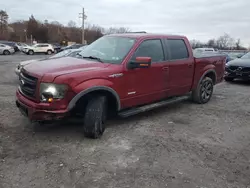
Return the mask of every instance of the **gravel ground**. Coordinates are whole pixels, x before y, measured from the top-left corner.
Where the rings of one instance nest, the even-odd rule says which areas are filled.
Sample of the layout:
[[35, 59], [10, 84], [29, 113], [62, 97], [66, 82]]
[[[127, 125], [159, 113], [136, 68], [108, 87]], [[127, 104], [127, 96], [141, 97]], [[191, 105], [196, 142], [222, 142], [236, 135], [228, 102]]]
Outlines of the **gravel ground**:
[[15, 93], [17, 82], [17, 78], [14, 72], [17, 61], [24, 60], [41, 56], [17, 55], [11, 56], [0, 56], [0, 188], [29, 188], [33, 187], [50, 188], [147, 188], [164, 188], [245, 188], [250, 187], [250, 124], [250, 105], [249, 83], [222, 83], [216, 86], [214, 95], [209, 103], [204, 105], [199, 105], [188, 102], [173, 105], [125, 119], [118, 119], [110, 121], [103, 137], [97, 141], [84, 138], [79, 123], [70, 121], [45, 127], [31, 125], [26, 118], [21, 115], [15, 105]]

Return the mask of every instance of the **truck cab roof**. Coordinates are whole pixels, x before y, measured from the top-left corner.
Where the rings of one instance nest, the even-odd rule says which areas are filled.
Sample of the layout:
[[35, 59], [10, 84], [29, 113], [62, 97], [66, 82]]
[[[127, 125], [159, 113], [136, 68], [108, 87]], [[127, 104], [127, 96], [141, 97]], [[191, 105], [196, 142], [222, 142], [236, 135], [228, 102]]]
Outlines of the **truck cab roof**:
[[184, 36], [180, 35], [164, 34], [148, 33], [144, 33], [140, 32], [142, 33], [127, 33], [115, 34], [111, 34], [107, 36], [118, 36], [123, 37], [138, 38], [136, 39], [141, 38], [145, 38], [150, 37], [155, 38], [159, 37], [160, 38], [167, 37], [182, 38], [187, 38]]

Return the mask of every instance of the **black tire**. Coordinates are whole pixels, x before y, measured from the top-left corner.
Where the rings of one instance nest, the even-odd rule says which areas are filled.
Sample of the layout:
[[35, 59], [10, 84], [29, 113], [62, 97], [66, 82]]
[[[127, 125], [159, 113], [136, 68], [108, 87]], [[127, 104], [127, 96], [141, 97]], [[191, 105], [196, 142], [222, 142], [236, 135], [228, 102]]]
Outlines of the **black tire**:
[[10, 55], [10, 52], [8, 50], [4, 50], [3, 53], [5, 55]]
[[34, 51], [33, 50], [29, 50], [28, 53], [28, 55], [33, 55], [34, 53]]
[[88, 103], [85, 110], [84, 121], [83, 131], [85, 136], [89, 138], [96, 139], [102, 136], [104, 131], [105, 131], [105, 124], [104, 124], [107, 118], [107, 98], [104, 96], [96, 96], [92, 98]]
[[232, 82], [234, 79], [235, 78], [229, 77], [224, 77], [224, 80], [227, 82]]
[[47, 54], [50, 55], [53, 53], [52, 50], [47, 50]]
[[208, 102], [211, 98], [213, 93], [213, 85], [214, 87], [213, 80], [211, 78], [207, 77], [205, 77], [200, 83], [194, 91], [192, 91], [192, 100], [197, 103], [200, 104], [204, 104]]

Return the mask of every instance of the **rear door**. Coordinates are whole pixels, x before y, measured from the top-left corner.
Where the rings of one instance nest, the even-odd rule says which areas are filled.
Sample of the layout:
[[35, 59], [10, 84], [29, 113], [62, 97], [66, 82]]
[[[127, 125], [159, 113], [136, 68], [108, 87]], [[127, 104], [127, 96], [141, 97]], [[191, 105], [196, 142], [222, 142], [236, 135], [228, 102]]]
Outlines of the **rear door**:
[[35, 53], [39, 53], [42, 52], [42, 45], [40, 44], [38, 44], [34, 46], [34, 51]]
[[147, 68], [130, 69], [124, 72], [126, 87], [126, 92], [122, 98], [124, 97], [127, 102], [123, 102], [128, 106], [135, 106], [152, 102], [160, 99], [165, 97], [166, 95], [165, 91], [166, 87], [167, 78], [168, 70], [164, 69], [166, 61], [165, 58], [165, 54], [163, 48], [163, 44], [161, 39], [147, 39], [142, 41], [138, 47], [135, 51], [130, 61], [135, 61], [135, 57], [152, 57], [152, 62], [151, 67]]
[[41, 47], [41, 51], [39, 52], [47, 52], [47, 51], [49, 47], [49, 45], [47, 44], [42, 44]]
[[164, 39], [166, 48], [168, 52], [169, 56], [169, 74], [167, 90], [168, 89], [169, 96], [182, 95], [190, 91], [190, 90], [192, 86], [194, 70], [194, 59], [192, 53], [189, 49], [191, 49], [192, 48], [188, 48], [189, 44], [187, 40], [179, 38], [166, 38], [168, 39]]

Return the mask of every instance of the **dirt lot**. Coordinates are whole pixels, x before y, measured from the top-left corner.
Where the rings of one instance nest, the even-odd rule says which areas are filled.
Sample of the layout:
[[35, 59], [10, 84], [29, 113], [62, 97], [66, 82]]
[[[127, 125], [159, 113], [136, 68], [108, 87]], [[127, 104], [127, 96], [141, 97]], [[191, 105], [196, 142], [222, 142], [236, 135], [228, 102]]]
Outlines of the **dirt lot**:
[[249, 83], [223, 83], [217, 86], [212, 101], [205, 105], [198, 105], [188, 102], [174, 105], [125, 119], [118, 119], [110, 122], [103, 137], [99, 140], [92, 140], [82, 137], [81, 128], [76, 122], [66, 122], [62, 125], [55, 125], [41, 128], [30, 124], [26, 118], [22, 117], [15, 105], [15, 93], [17, 82], [17, 78], [14, 73], [17, 60], [31, 58], [30, 56], [15, 55], [6, 57], [0, 56], [0, 188], [29, 188], [33, 187], [50, 188], [126, 188], [156, 188], [160, 187], [179, 188], [242, 188], [250, 187], [250, 102]]

